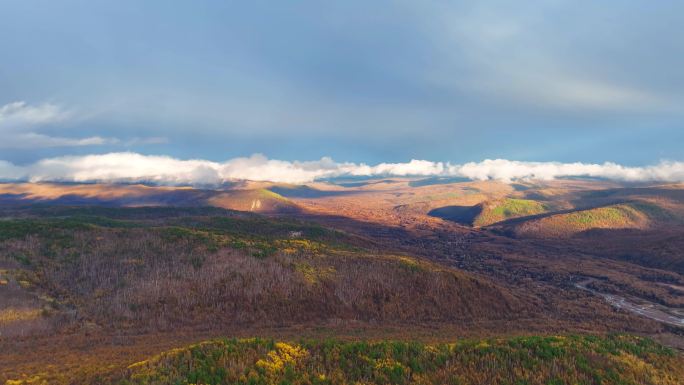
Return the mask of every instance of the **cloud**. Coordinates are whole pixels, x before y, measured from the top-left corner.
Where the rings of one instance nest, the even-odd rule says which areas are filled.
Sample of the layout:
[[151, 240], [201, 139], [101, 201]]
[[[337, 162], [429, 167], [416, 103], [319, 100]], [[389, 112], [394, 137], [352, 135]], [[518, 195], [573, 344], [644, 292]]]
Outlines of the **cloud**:
[[[424, 25], [435, 46], [446, 52], [443, 69], [431, 73], [433, 82], [456, 88], [462, 87], [491, 100], [501, 99], [507, 104], [525, 104], [530, 108], [543, 107], [560, 110], [577, 110], [615, 112], [664, 112], [681, 111], [681, 94], [659, 88], [657, 83], [651, 84], [638, 82], [647, 69], [637, 67], [644, 60], [619, 61], [621, 43], [609, 39], [613, 36], [623, 36], [616, 31], [630, 33], [635, 24], [625, 21], [607, 25], [600, 12], [601, 8], [589, 15], [582, 13], [583, 22], [596, 27], [608, 29], [608, 47], [603, 47], [605, 40], [597, 38], [594, 30], [579, 30], [562, 27], [578, 15], [572, 12], [571, 2], [554, 1], [532, 6], [501, 2], [494, 6], [490, 4], [435, 3], [426, 6], [422, 3], [415, 12], [425, 15]], [[628, 51], [639, 58], [639, 48], [632, 45]], [[460, 76], [454, 67], [463, 69], [467, 77]]]
[[[483, 79], [477, 85], [481, 90], [490, 91], [501, 96], [530, 104], [565, 109], [620, 110], [645, 111], [666, 111], [674, 106], [667, 99], [644, 90], [637, 89], [626, 85], [611, 84], [605, 81], [576, 78], [566, 73], [559, 72], [543, 75], [511, 74], [504, 80], [491, 78]], [[534, 84], [543, 84], [543, 87], [535, 87]]]
[[39, 161], [24, 168], [24, 178], [32, 182], [45, 181], [102, 182], [151, 182], [170, 185], [179, 184], [215, 184], [221, 181], [218, 171], [219, 165], [214, 162], [199, 160], [180, 160], [165, 156], [152, 156], [133, 153], [111, 153], [102, 155], [69, 156], [45, 159]]
[[11, 149], [29, 149], [59, 147], [97, 146], [119, 144], [129, 146], [134, 145], [157, 144], [166, 143], [168, 139], [161, 137], [136, 137], [123, 141], [117, 138], [97, 136], [92, 136], [80, 138], [48, 135], [34, 131], [37, 127], [57, 124], [74, 118], [74, 113], [55, 104], [47, 103], [36, 105], [30, 105], [22, 101], [17, 101], [0, 106], [0, 134], [3, 138], [0, 142], [0, 148]]
[[267, 181], [289, 183], [304, 183], [328, 178], [352, 176], [456, 176], [479, 180], [498, 180], [507, 182], [524, 179], [550, 180], [565, 177], [598, 177], [621, 181], [647, 182], [651, 181], [684, 182], [684, 162], [664, 161], [656, 165], [643, 167], [628, 167], [609, 162], [601, 164], [546, 162], [525, 162], [500, 159], [466, 163], [461, 165], [423, 160], [412, 160], [406, 163], [382, 163], [374, 166], [354, 163], [338, 163], [327, 157], [314, 161], [287, 161], [270, 159], [260, 154], [219, 162], [197, 159], [183, 160], [165, 156], [144, 155], [129, 152], [96, 155], [70, 156], [44, 159], [28, 165], [20, 166], [0, 160], [0, 180], [40, 182], [53, 181], [66, 182], [151, 183], [170, 185], [217, 185], [226, 181], [239, 180]]
[[34, 127], [59, 123], [73, 117], [73, 113], [54, 104], [46, 103], [38, 105], [30, 105], [22, 101], [17, 101], [0, 106], [0, 134], [4, 138], [0, 143], [0, 148], [27, 149], [54, 147], [89, 146], [119, 143], [118, 139], [95, 136], [80, 138], [53, 136], [35, 132]]
[[0, 180], [20, 180], [26, 177], [26, 173], [24, 169], [13, 164], [9, 162], [0, 160]]
[[336, 163], [329, 158], [323, 158], [317, 161], [302, 162], [296, 161], [293, 162], [267, 159], [264, 155], [257, 154], [247, 158], [236, 158], [225, 162], [219, 165], [219, 173], [222, 179], [227, 180], [235, 179], [299, 183], [307, 182], [326, 177], [335, 176], [340, 173], [348, 167], [355, 167], [351, 164], [340, 164]]
[[119, 140], [115, 138], [107, 138], [96, 136], [81, 138], [73, 138], [50, 136], [33, 132], [26, 133], [14, 133], [4, 134], [3, 141], [0, 142], [0, 148], [27, 149], [54, 147], [94, 146], [96, 145], [115, 144], [119, 143]]
[[5, 104], [0, 107], [0, 127], [8, 128], [9, 127], [23, 127], [27, 125], [34, 125], [39, 124], [54, 123], [69, 117], [69, 112], [68, 112], [53, 104], [47, 103], [35, 106], [28, 105], [26, 102], [20, 101]]
[[383, 163], [373, 166], [360, 165], [352, 168], [348, 171], [350, 175], [363, 176], [368, 175], [372, 176], [379, 175], [408, 176], [423, 176], [440, 175], [444, 174], [446, 167], [444, 163], [440, 162], [434, 162], [423, 160], [416, 160], [414, 159], [407, 163]]
[[477, 180], [486, 180], [491, 179], [495, 180], [510, 181], [518, 179], [527, 179], [550, 180], [563, 177], [595, 177], [623, 181], [658, 181], [679, 182], [684, 181], [684, 162], [662, 162], [658, 165], [645, 167], [627, 167], [609, 162], [601, 164], [544, 162], [525, 162], [498, 159], [494, 160], [486, 160], [477, 163], [473, 162], [458, 166], [450, 166], [449, 173]]

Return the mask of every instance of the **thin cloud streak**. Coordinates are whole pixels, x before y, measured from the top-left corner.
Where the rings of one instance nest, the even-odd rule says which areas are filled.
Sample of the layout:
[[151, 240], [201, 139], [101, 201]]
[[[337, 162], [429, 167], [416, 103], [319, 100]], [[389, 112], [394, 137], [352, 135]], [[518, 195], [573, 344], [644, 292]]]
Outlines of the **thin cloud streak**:
[[53, 123], [65, 119], [69, 116], [69, 112], [62, 109], [57, 105], [46, 103], [36, 106], [32, 106], [23, 101], [17, 101], [0, 106], [0, 127], [12, 127], [38, 124]]
[[27, 149], [58, 147], [70, 147], [115, 144], [120, 141], [115, 138], [107, 138], [99, 136], [94, 136], [82, 138], [76, 138], [46, 135], [34, 131], [35, 127], [60, 123], [74, 117], [74, 113], [52, 103], [45, 103], [37, 105], [30, 105], [23, 101], [17, 101], [0, 106], [0, 134], [3, 139], [0, 143], [0, 148]]
[[60, 147], [98, 146], [111, 145], [139, 145], [168, 143], [167, 139], [163, 137], [137, 137], [124, 141], [114, 137], [92, 136], [80, 138], [48, 135], [40, 132], [36, 132], [36, 128], [53, 125], [73, 120], [77, 115], [73, 112], [53, 103], [46, 103], [35, 105], [30, 105], [23, 101], [17, 101], [0, 106], [0, 148], [7, 149], [30, 149]]
[[225, 182], [239, 180], [267, 181], [286, 183], [305, 183], [330, 178], [354, 176], [433, 176], [464, 177], [475, 180], [497, 180], [507, 182], [518, 180], [550, 180], [566, 177], [591, 177], [634, 182], [684, 182], [684, 162], [664, 161], [655, 165], [643, 167], [628, 167], [609, 162], [601, 164], [546, 162], [527, 162], [498, 159], [460, 164], [415, 160], [404, 163], [383, 163], [375, 165], [336, 162], [327, 156], [315, 161], [287, 161], [270, 159], [260, 154], [217, 162], [199, 159], [183, 160], [165, 156], [146, 155], [128, 152], [47, 158], [28, 165], [17, 165], [0, 160], [0, 180], [11, 181], [52, 182], [152, 183], [166, 185], [218, 185]]

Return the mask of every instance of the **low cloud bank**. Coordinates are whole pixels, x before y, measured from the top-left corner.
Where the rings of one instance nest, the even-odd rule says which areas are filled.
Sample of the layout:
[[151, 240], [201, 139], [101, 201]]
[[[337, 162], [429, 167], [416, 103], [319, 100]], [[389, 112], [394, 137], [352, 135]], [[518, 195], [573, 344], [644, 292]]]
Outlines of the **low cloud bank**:
[[664, 161], [656, 165], [643, 167], [627, 167], [612, 163], [597, 164], [546, 162], [523, 162], [500, 159], [466, 163], [462, 165], [421, 160], [412, 160], [406, 163], [382, 163], [374, 166], [354, 163], [338, 163], [327, 157], [314, 161], [286, 161], [269, 159], [259, 153], [250, 157], [236, 158], [223, 162], [216, 162], [204, 160], [181, 160], [166, 156], [155, 156], [125, 152], [98, 155], [68, 156], [44, 159], [28, 165], [17, 165], [0, 160], [0, 180], [40, 182], [95, 182], [128, 183], [142, 182], [169, 185], [191, 184], [196, 185], [213, 185], [234, 180], [247, 180], [292, 183], [303, 183], [328, 178], [351, 176], [407, 176], [464, 177], [476, 180], [492, 180], [509, 181], [525, 179], [551, 180], [562, 177], [594, 177], [623, 181], [646, 182], [651, 181], [684, 182], [684, 162]]

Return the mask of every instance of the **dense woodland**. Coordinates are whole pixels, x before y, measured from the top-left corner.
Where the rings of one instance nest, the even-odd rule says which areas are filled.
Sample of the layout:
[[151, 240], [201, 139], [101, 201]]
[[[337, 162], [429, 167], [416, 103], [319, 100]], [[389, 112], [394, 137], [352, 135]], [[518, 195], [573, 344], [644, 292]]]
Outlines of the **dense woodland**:
[[[681, 354], [637, 335], [651, 335], [676, 346], [681, 330], [611, 306], [603, 298], [573, 286], [585, 280], [594, 292], [631, 296], [674, 309], [682, 303], [677, 208], [667, 201], [661, 204], [666, 210], [635, 201], [629, 203], [589, 202], [603, 206], [563, 213], [569, 202], [531, 197], [530, 189], [510, 192], [503, 186], [481, 185], [469, 187], [410, 187], [409, 199], [392, 189], [360, 200], [355, 194], [327, 193], [319, 197], [310, 191], [296, 203], [261, 189], [229, 196], [211, 195], [214, 204], [233, 205], [237, 195], [245, 209], [258, 206], [271, 212], [252, 213], [205, 206], [124, 208], [119, 206], [7, 205], [0, 208], [0, 382], [8, 385], [81, 384], [507, 384], [683, 384]], [[558, 231], [578, 228], [580, 232], [569, 237], [525, 236], [516, 230], [534, 228]], [[306, 198], [330, 206], [335, 214], [305, 212]], [[447, 207], [445, 220], [425, 215], [435, 207]], [[467, 225], [448, 222], [467, 213]], [[639, 225], [631, 229], [618, 228], [629, 221]], [[412, 195], [425, 189], [429, 196]], [[611, 330], [633, 335], [612, 335]]]
[[387, 321], [463, 321], [509, 319], [514, 312], [522, 318], [533, 309], [532, 305], [490, 282], [410, 256], [378, 253], [361, 248], [352, 236], [303, 222], [270, 220], [226, 211], [219, 215], [166, 216], [165, 210], [131, 209], [124, 219], [62, 211], [56, 215], [0, 221], [0, 254], [10, 269], [5, 269], [11, 285], [16, 285], [35, 295], [33, 302], [46, 318], [65, 327], [87, 324], [94, 328], [160, 331], [183, 325], [273, 325], [342, 319], [372, 322]]
[[306, 384], [453, 384], [532, 385], [591, 384], [614, 385], [649, 384], [681, 384], [684, 379], [684, 360], [673, 351], [645, 339], [621, 335], [614, 335], [604, 338], [585, 336], [522, 337], [505, 339], [465, 340], [450, 344], [425, 344], [401, 342], [371, 342], [305, 341], [290, 343], [256, 339], [211, 341], [164, 353], [149, 360], [131, 365], [125, 378], [119, 381], [120, 385], [193, 384], [289, 384], [293, 385]]

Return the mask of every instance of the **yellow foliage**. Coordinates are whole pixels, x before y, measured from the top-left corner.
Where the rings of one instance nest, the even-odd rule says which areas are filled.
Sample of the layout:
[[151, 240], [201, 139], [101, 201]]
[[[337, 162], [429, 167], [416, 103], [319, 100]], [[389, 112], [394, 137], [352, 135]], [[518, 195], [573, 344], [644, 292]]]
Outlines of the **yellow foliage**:
[[0, 324], [18, 321], [22, 321], [35, 319], [40, 317], [41, 311], [40, 309], [22, 308], [8, 308], [0, 310]]
[[399, 362], [393, 359], [387, 358], [386, 359], [378, 360], [375, 365], [375, 369], [381, 370], [382, 369], [391, 369], [397, 367], [402, 367], [403, 369], [403, 365]]
[[39, 375], [36, 375], [31, 377], [22, 379], [11, 380], [7, 380], [4, 385], [48, 385], [48, 382]]
[[617, 356], [613, 356], [614, 360], [626, 366], [633, 375], [638, 375], [643, 379], [648, 381], [648, 383], [656, 384], [679, 385], [679, 380], [663, 372], [656, 369], [653, 365], [634, 355], [623, 352]]
[[486, 340], [482, 340], [484, 341], [479, 342], [476, 347], [480, 349], [484, 349], [490, 347], [491, 345]]
[[564, 336], [560, 336], [556, 335], [558, 336], [554, 336], [555, 341], [551, 342], [550, 345], [556, 347], [561, 347], [566, 345], [567, 338]]
[[259, 367], [264, 369], [268, 375], [276, 375], [282, 371], [286, 365], [294, 365], [308, 355], [308, 351], [300, 346], [287, 344], [288, 343], [279, 342], [275, 344], [275, 349], [269, 352], [266, 358], [258, 360], [256, 364]]
[[309, 284], [314, 284], [319, 282], [323, 279], [330, 277], [335, 271], [335, 269], [331, 267], [319, 268], [312, 266], [307, 263], [295, 263], [295, 269], [301, 273], [305, 279]]
[[319, 242], [306, 239], [285, 239], [283, 240], [276, 240], [275, 244], [278, 248], [278, 249], [287, 254], [294, 254], [298, 252], [307, 252], [316, 255], [322, 251], [327, 248], [325, 245]]
[[146, 360], [138, 362], [132, 364], [127, 367], [129, 369], [135, 369], [140, 368], [148, 364], [149, 362], [149, 360]]

